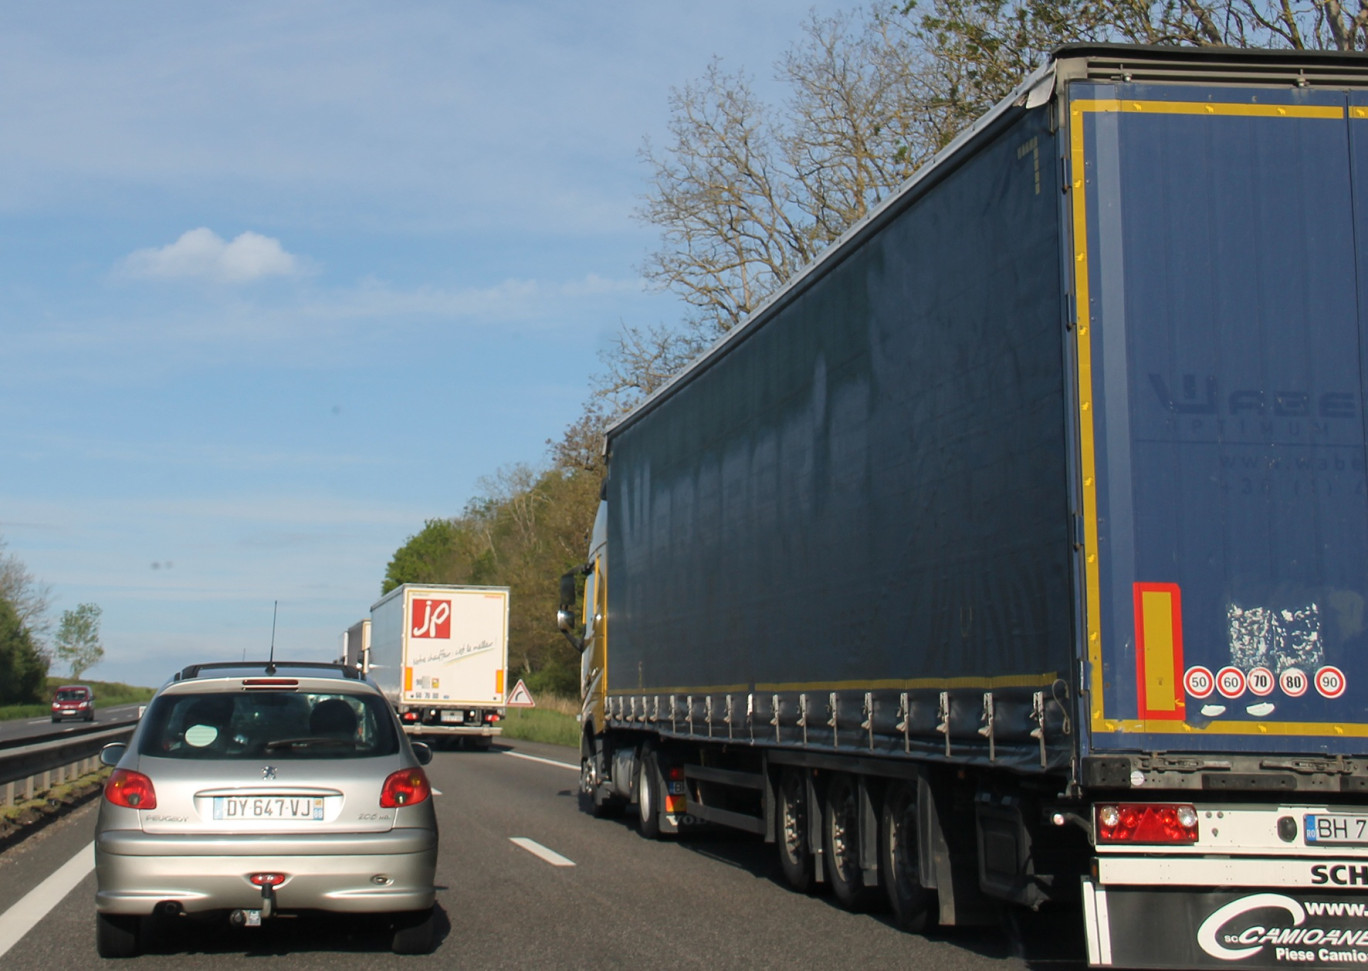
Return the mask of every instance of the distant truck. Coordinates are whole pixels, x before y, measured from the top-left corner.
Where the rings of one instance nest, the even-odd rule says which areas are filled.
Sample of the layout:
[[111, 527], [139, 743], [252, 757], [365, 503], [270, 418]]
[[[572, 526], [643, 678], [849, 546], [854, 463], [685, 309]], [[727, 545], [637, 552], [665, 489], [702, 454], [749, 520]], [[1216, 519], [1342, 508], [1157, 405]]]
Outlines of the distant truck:
[[392, 701], [406, 732], [413, 736], [464, 739], [483, 747], [501, 733], [505, 711], [509, 616], [509, 589], [502, 587], [402, 584], [371, 606], [369, 649], [364, 671]]
[[752, 832], [773, 843], [787, 881], [800, 890], [824, 881], [850, 909], [885, 903], [906, 929], [978, 922], [998, 904], [1080, 907], [1092, 966], [1266, 969], [1368, 962], [1368, 443], [1368, 57], [1290, 52], [1090, 46], [1065, 48], [724, 340], [607, 432], [608, 476], [586, 563], [562, 578], [561, 627], [583, 651], [581, 786], [598, 815], [629, 807], [648, 838], [703, 820]]
[[365, 671], [369, 660], [371, 622], [367, 617], [350, 626], [341, 636], [339, 663], [343, 663], [359, 671]]

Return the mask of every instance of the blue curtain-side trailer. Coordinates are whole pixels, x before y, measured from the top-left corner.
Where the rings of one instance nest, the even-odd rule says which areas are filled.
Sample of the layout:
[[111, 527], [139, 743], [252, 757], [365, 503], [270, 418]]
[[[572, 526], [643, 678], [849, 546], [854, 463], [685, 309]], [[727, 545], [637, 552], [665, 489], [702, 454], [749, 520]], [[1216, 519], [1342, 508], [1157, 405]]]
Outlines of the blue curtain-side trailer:
[[[1079, 907], [1092, 965], [1149, 968], [1324, 966], [1368, 962], [1368, 515], [1364, 405], [1368, 370], [1368, 57], [1102, 46], [1065, 48], [719, 345], [608, 431], [609, 474], [588, 561], [563, 579], [562, 625], [584, 652], [583, 787], [595, 813], [632, 808], [649, 837], [708, 821], [751, 831], [774, 843], [786, 877], [798, 889], [825, 881], [850, 908], [887, 905], [908, 929], [981, 922], [1002, 905]], [[582, 611], [572, 609], [574, 573], [587, 577]]]

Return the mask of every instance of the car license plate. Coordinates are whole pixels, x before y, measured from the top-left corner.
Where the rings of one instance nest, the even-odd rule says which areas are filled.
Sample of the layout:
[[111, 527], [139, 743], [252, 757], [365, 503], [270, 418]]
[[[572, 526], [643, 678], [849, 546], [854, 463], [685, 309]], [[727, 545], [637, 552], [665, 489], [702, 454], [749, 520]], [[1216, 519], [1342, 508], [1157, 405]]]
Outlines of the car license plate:
[[460, 723], [464, 722], [464, 712], [453, 710], [443, 710], [440, 716], [442, 722]]
[[1320, 845], [1343, 845], [1368, 846], [1368, 815], [1320, 814], [1306, 814], [1304, 818], [1304, 831], [1306, 843]]
[[323, 820], [324, 801], [321, 797], [261, 796], [234, 797], [214, 796], [213, 819], [223, 821], [246, 820]]

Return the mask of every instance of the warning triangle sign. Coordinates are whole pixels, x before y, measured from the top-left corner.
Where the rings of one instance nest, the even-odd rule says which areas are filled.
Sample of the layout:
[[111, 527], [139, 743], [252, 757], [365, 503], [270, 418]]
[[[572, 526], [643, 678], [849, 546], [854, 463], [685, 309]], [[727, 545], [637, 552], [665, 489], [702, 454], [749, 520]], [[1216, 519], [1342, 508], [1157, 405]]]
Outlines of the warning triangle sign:
[[506, 699], [505, 705], [509, 707], [535, 707], [535, 703], [529, 691], [522, 680], [520, 678]]

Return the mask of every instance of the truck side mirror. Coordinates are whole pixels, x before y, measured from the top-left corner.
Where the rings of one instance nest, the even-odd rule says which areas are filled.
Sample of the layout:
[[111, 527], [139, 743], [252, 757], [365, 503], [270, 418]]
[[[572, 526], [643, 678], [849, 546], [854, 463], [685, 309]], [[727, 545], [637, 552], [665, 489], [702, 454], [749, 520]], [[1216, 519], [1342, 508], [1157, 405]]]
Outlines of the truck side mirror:
[[571, 644], [578, 651], [582, 653], [586, 645], [585, 640], [574, 632], [576, 625], [575, 603], [577, 598], [577, 586], [575, 580], [577, 574], [590, 572], [593, 567], [586, 565], [574, 569], [562, 575], [560, 579], [560, 606], [557, 612], [557, 626]]

